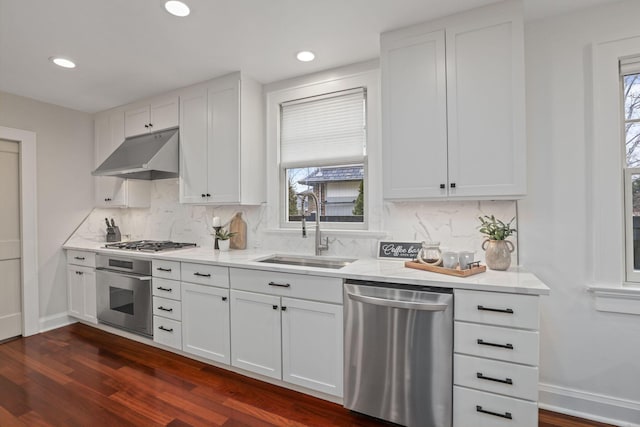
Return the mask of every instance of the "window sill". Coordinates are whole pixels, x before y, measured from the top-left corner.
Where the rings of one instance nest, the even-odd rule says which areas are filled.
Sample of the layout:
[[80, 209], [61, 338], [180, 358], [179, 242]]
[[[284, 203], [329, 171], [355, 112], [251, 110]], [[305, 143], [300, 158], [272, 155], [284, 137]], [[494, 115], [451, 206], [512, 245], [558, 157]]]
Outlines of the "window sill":
[[[322, 235], [327, 236], [335, 236], [361, 238], [378, 238], [378, 239], [387, 237], [387, 232], [383, 231], [364, 230], [330, 229], [325, 229], [321, 228]], [[302, 229], [298, 228], [273, 228], [264, 230], [264, 233], [269, 234], [292, 235], [300, 235]], [[315, 230], [315, 226], [307, 228], [307, 233], [314, 236]]]
[[640, 315], [640, 286], [634, 284], [626, 286], [591, 286], [587, 289], [594, 294], [595, 300], [595, 307], [598, 311]]

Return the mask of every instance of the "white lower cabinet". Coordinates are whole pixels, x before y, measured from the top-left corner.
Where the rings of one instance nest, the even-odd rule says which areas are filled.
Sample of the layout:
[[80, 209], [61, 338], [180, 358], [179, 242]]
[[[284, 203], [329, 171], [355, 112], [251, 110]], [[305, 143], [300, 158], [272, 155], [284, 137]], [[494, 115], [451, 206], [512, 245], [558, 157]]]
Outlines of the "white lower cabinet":
[[282, 378], [280, 297], [241, 291], [231, 289], [231, 343], [232, 365], [236, 367], [277, 379]]
[[67, 250], [67, 285], [68, 315], [91, 323], [97, 324], [96, 282], [95, 265], [95, 253], [81, 251]]
[[230, 353], [230, 344], [229, 289], [190, 283], [182, 283], [182, 347], [183, 351], [221, 363], [230, 364], [231, 360]]
[[342, 306], [337, 305], [287, 298], [282, 297], [282, 380], [337, 396], [343, 396], [343, 313]]
[[153, 336], [155, 342], [173, 348], [180, 349], [182, 340], [181, 322], [180, 321], [158, 316], [153, 316], [154, 333]]
[[539, 302], [536, 296], [477, 291], [455, 290], [454, 353], [454, 427], [499, 427], [503, 426], [518, 427], [534, 427], [538, 425], [538, 374], [539, 352], [538, 312]]
[[[342, 286], [333, 278], [231, 268], [230, 272], [231, 296], [231, 344], [232, 366], [339, 397], [343, 395], [343, 314], [340, 295], [334, 295], [334, 285]], [[313, 295], [315, 301], [297, 297]], [[272, 294], [253, 292], [258, 289]], [[246, 290], [238, 290], [233, 287], [239, 287]]]

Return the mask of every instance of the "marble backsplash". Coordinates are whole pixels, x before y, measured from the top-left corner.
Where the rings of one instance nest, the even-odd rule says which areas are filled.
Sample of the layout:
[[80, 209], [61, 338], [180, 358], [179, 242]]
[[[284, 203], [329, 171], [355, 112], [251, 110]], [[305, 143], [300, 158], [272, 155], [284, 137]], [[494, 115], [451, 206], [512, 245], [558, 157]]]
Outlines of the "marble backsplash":
[[[314, 242], [313, 233], [306, 239], [302, 238], [299, 230], [276, 231], [268, 229], [269, 209], [265, 206], [203, 206], [183, 205], [179, 203], [179, 184], [177, 179], [152, 181], [151, 206], [146, 209], [94, 209], [76, 231], [75, 236], [98, 242], [105, 241], [105, 217], [113, 218], [121, 230], [123, 237], [133, 240], [148, 239], [194, 242], [203, 247], [213, 247], [211, 221], [213, 216], [220, 217], [223, 225], [227, 225], [237, 211], [242, 212], [247, 225], [247, 240], [248, 248], [271, 250], [275, 252], [302, 253], [312, 254]], [[466, 250], [476, 251], [476, 259], [484, 261], [484, 252], [481, 248], [483, 237], [477, 230], [479, 223], [478, 216], [493, 214], [504, 221], [509, 220], [517, 215], [516, 201], [435, 201], [431, 202], [385, 202], [381, 216], [382, 230], [374, 235], [370, 233], [322, 232], [329, 237], [330, 247], [327, 255], [356, 257], [375, 257], [378, 239], [408, 241], [439, 241], [441, 248], [457, 251]], [[517, 265], [517, 250], [513, 254], [512, 265]], [[517, 234], [510, 238], [517, 249]]]

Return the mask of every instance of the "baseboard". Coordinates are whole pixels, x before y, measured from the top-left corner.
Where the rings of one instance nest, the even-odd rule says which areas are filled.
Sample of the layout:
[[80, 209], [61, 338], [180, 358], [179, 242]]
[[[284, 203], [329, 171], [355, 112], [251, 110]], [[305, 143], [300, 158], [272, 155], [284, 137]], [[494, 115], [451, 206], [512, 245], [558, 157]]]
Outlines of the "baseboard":
[[77, 322], [77, 320], [73, 318], [68, 316], [66, 312], [44, 317], [39, 318], [39, 331], [44, 332], [62, 327]]
[[640, 405], [640, 401], [627, 400], [548, 384], [539, 383], [539, 408], [578, 417], [623, 427], [640, 427]]

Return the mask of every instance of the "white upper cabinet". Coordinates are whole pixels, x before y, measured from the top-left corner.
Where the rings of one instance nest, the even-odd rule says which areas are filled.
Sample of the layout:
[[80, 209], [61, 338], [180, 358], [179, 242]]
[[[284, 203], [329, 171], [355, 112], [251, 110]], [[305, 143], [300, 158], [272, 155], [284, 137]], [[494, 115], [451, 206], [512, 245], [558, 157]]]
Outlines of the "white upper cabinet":
[[[95, 178], [95, 207], [148, 207], [150, 200], [150, 185], [148, 181], [132, 180], [126, 180], [121, 178], [104, 176], [99, 176]], [[125, 139], [124, 132], [125, 115], [123, 110], [118, 109], [97, 114], [94, 118], [95, 167], [100, 166], [115, 150]]]
[[524, 100], [524, 44], [521, 6], [516, 2], [506, 2], [477, 9], [432, 22], [383, 34], [381, 40], [384, 177], [384, 198], [391, 199], [468, 198], [516, 198], [526, 194], [526, 155]]
[[260, 84], [244, 77], [238, 72], [184, 89], [180, 93], [180, 140], [181, 160], [180, 203], [209, 204], [261, 204], [265, 197], [264, 178], [265, 172], [262, 94]]
[[156, 98], [147, 103], [141, 104], [137, 104], [125, 110], [125, 136], [128, 137], [178, 126], [178, 116], [179, 104], [177, 95]]

